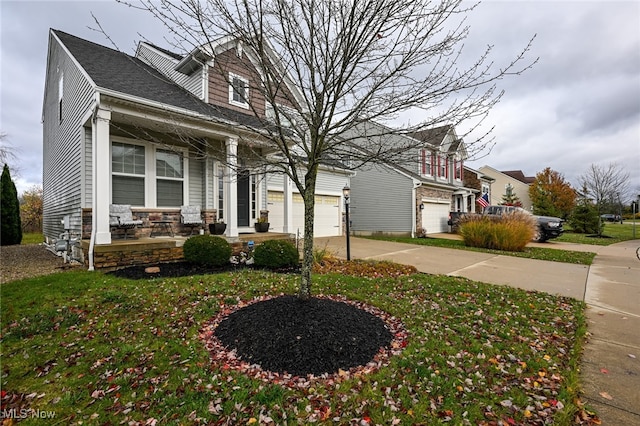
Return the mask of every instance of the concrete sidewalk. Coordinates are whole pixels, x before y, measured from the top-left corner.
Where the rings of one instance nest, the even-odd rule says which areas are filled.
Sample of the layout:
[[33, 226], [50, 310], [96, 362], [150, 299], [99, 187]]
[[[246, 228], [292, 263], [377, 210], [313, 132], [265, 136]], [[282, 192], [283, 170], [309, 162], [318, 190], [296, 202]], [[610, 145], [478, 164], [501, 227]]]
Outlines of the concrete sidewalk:
[[[640, 425], [640, 263], [634, 254], [640, 240], [629, 241], [608, 246], [596, 246], [553, 242], [533, 245], [557, 249], [597, 252], [597, 256], [591, 266], [578, 265], [459, 250], [380, 241], [351, 237], [351, 258], [386, 260], [413, 265], [421, 272], [465, 277], [473, 280], [571, 297], [586, 302], [589, 337], [583, 354], [581, 372], [585, 403], [596, 410], [604, 425]], [[346, 257], [345, 236], [315, 239], [315, 249], [326, 248], [339, 257]], [[441, 238], [457, 238], [450, 234], [441, 234]]]

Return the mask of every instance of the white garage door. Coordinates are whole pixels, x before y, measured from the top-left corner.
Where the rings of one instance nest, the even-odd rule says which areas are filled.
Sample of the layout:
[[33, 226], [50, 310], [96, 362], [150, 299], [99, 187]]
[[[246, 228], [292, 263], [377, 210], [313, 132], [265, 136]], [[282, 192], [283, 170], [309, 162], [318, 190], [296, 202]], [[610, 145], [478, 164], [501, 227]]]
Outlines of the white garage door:
[[447, 224], [450, 205], [449, 203], [445, 203], [423, 202], [425, 207], [422, 211], [422, 226], [426, 231], [427, 234], [448, 232], [448, 226]]
[[[340, 196], [316, 195], [315, 198], [314, 237], [335, 236], [340, 235]], [[275, 232], [283, 232], [284, 224], [284, 196], [282, 192], [273, 191], [269, 191], [268, 197], [270, 229]], [[304, 228], [304, 203], [301, 195], [297, 194], [293, 194], [293, 228], [292, 233], [300, 232], [303, 236]]]

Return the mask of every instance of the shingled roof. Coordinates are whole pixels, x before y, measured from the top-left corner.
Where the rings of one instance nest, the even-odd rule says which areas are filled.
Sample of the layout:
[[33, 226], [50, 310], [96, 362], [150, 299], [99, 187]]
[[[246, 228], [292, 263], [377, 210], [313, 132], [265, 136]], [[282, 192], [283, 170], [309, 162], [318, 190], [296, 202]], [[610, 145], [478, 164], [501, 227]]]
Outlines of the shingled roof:
[[[440, 147], [444, 141], [445, 138], [448, 133], [453, 130], [453, 126], [448, 125], [427, 129], [417, 132], [410, 134], [410, 136], [422, 142], [424, 142], [436, 148]], [[456, 152], [458, 149], [462, 141], [461, 139], [456, 139], [449, 148], [449, 152]]]
[[535, 177], [526, 177], [522, 171], [520, 170], [514, 170], [512, 171], [502, 171], [500, 172], [504, 174], [510, 176], [510, 177], [519, 181], [526, 184], [530, 184], [534, 182], [535, 181]]
[[52, 33], [60, 40], [99, 88], [111, 90], [122, 94], [152, 101], [169, 106], [178, 108], [209, 117], [214, 120], [228, 121], [257, 129], [263, 128], [265, 124], [255, 116], [244, 114], [225, 108], [206, 103], [175, 83], [155, 69], [137, 58], [131, 56], [124, 53], [77, 37], [61, 31], [51, 29]]

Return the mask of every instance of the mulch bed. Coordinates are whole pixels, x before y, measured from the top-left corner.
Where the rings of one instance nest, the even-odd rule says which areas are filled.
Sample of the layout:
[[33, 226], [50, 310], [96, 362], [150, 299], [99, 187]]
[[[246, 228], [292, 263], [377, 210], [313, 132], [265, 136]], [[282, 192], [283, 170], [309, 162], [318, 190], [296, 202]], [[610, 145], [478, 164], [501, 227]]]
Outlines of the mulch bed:
[[[181, 277], [199, 275], [238, 271], [242, 269], [258, 269], [252, 265], [240, 264], [236, 265], [230, 264], [218, 267], [215, 267], [183, 261], [178, 262], [164, 263], [160, 264], [131, 266], [107, 272], [108, 275], [113, 275], [121, 278], [134, 279], [167, 278]], [[286, 273], [298, 273], [300, 268], [288, 268], [276, 270], [273, 272]], [[147, 272], [149, 267], [158, 267], [158, 272]]]
[[381, 319], [374, 315], [348, 304], [327, 299], [313, 298], [306, 301], [294, 296], [283, 296], [250, 305], [228, 315], [213, 332], [225, 347], [236, 350], [239, 357], [250, 364], [258, 364], [264, 369], [276, 372], [298, 375], [333, 373], [366, 364], [374, 357], [381, 347], [388, 347], [393, 337]]

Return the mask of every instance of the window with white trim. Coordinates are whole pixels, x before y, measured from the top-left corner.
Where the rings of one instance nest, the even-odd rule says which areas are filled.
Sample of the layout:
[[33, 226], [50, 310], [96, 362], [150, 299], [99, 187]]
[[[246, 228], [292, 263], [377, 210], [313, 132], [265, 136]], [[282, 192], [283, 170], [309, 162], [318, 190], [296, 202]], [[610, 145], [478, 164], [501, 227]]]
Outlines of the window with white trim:
[[229, 75], [229, 103], [233, 105], [241, 107], [247, 109], [249, 108], [249, 81], [241, 76], [231, 73]]
[[184, 197], [184, 160], [181, 153], [165, 150], [156, 150], [156, 201], [157, 207], [179, 207], [183, 205]]
[[64, 79], [64, 73], [60, 71], [60, 75], [58, 83], [58, 112], [59, 112], [58, 116], [60, 123], [63, 119], [63, 101]]
[[112, 142], [112, 204], [129, 204], [135, 206], [145, 206], [145, 146], [118, 142]]
[[460, 159], [454, 159], [455, 179], [458, 180], [462, 180], [463, 174], [463, 160], [459, 160]]
[[434, 155], [430, 150], [424, 149], [421, 152], [421, 175], [433, 175], [433, 161]]

